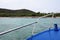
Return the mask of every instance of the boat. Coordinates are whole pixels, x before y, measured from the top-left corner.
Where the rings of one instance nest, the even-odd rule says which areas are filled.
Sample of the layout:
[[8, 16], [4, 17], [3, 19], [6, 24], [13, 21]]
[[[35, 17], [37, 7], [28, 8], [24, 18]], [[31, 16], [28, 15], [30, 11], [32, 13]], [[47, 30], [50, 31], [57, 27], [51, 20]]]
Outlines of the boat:
[[60, 28], [59, 30], [57, 24], [54, 24], [54, 29], [50, 29], [42, 32], [35, 35], [33, 35], [26, 40], [60, 40]]
[[[58, 24], [54, 24], [54, 27], [51, 29], [50, 27], [49, 29], [44, 31], [31, 36], [28, 38], [26, 39], [29, 40], [60, 40], [60, 27], [59, 29]], [[54, 18], [54, 16], [51, 17]]]

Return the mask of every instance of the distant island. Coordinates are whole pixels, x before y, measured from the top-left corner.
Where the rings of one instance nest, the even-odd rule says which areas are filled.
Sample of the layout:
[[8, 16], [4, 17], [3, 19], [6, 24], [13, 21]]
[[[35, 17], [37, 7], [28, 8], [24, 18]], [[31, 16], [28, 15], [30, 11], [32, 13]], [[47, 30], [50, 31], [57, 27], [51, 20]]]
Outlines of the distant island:
[[[42, 16], [47, 15], [47, 13], [45, 13], [36, 12], [26, 9], [14, 10], [6, 9], [0, 8], [0, 17], [38, 17]], [[55, 17], [60, 17], [60, 13], [54, 13], [55, 15]], [[48, 15], [49, 14], [51, 13], [48, 13]], [[47, 16], [50, 17], [52, 16]]]

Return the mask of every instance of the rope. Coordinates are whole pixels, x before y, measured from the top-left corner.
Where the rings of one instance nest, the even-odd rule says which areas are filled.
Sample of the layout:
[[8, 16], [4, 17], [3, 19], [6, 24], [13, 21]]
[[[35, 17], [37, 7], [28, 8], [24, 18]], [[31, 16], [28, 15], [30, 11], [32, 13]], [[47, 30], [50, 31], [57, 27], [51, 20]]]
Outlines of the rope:
[[[36, 21], [34, 22], [26, 25], [24, 26], [19, 27], [11, 29], [10, 29], [7, 31], [1, 32], [0, 35], [3, 35], [11, 32], [17, 30], [28, 26], [34, 24], [38, 22], [38, 20], [40, 20], [40, 18], [42, 18], [53, 14], [49, 14], [44, 16], [37, 18], [39, 19]], [[34, 25], [32, 32], [32, 34], [34, 34], [35, 28], [35, 27]]]
[[33, 23], [25, 25], [25, 26], [18, 27], [16, 28], [10, 29], [7, 31], [2, 32], [1, 31], [0, 36], [11, 32], [17, 30], [28, 26], [34, 24], [38, 22], [33, 22]]
[[[40, 20], [42, 18], [46, 17], [50, 15], [51, 15], [53, 14], [49, 14], [38, 18], [37, 21], [37, 23], [39, 19]], [[34, 32], [36, 27], [34, 26], [32, 30], [32, 35], [34, 35]]]
[[33, 25], [32, 34], [33, 35], [34, 35], [35, 27], [37, 26]]

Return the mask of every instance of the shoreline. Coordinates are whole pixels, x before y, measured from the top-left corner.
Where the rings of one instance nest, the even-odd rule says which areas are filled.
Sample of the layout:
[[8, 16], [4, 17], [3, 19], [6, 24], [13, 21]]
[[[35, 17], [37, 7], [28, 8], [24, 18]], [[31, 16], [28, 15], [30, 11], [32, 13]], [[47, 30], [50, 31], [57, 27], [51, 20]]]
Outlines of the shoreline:
[[[32, 16], [27, 16], [29, 17], [0, 17], [1, 18], [39, 18], [39, 16], [34, 16], [36, 17]], [[53, 18], [51, 17], [42, 17], [45, 18]], [[60, 18], [60, 17], [52, 17], [55, 18]]]

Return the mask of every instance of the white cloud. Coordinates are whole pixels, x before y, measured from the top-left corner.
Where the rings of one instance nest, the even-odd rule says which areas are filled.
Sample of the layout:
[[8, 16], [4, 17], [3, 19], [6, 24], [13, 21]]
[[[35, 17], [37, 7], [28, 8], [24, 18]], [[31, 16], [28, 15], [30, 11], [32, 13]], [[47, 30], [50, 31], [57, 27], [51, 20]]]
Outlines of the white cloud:
[[7, 3], [17, 1], [15, 0], [0, 0], [1, 3]]
[[49, 11], [47, 12], [52, 11], [60, 11], [59, 7], [60, 9], [60, 4], [59, 6], [60, 2], [59, 0], [0, 0], [0, 8], [4, 8], [15, 9], [20, 9], [24, 8], [36, 11], [46, 12]]

